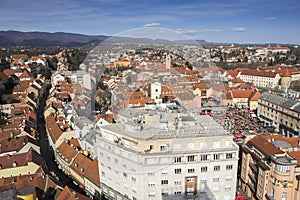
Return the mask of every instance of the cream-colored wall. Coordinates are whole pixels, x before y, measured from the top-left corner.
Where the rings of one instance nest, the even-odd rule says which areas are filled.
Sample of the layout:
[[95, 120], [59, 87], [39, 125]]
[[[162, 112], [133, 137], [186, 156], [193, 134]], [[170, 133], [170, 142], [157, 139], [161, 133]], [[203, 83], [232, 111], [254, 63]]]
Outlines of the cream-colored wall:
[[28, 174], [32, 174], [36, 173], [36, 172], [40, 166], [32, 162], [29, 162], [27, 166], [13, 167], [6, 169], [1, 169], [0, 172], [0, 177], [7, 177], [16, 176]]

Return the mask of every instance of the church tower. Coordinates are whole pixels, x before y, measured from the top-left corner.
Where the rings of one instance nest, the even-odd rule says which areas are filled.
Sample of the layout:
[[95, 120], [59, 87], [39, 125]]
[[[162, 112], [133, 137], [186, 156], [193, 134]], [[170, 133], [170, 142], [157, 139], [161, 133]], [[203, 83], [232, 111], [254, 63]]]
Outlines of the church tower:
[[171, 56], [169, 52], [168, 52], [166, 56], [166, 60], [165, 61], [166, 65], [166, 69], [170, 69], [171, 67]]
[[151, 85], [151, 99], [155, 99], [153, 100], [157, 103], [161, 103], [162, 102], [161, 93], [161, 84], [159, 78], [160, 78], [159, 76], [157, 66], [155, 61], [155, 63], [154, 69]]

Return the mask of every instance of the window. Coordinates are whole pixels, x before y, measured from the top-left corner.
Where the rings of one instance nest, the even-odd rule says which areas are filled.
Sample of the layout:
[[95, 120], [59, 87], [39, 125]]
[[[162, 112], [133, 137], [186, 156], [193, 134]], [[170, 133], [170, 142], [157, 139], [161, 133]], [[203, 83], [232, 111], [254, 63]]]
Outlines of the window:
[[226, 170], [232, 170], [233, 169], [233, 165], [226, 165]]
[[127, 177], [127, 173], [123, 173], [123, 177], [126, 178]]
[[200, 158], [201, 161], [207, 161], [208, 159], [208, 155], [201, 155]]
[[282, 194], [282, 200], [286, 200], [287, 198], [287, 194], [288, 193], [284, 192]]
[[181, 168], [177, 168], [176, 170], [175, 168], [175, 174], [181, 174]]
[[219, 180], [220, 182], [219, 177], [214, 177], [213, 180], [213, 182], [219, 182]]
[[188, 168], [188, 173], [194, 173], [195, 172], [194, 168], [190, 168], [189, 170]]
[[226, 153], [226, 159], [232, 159], [233, 157], [233, 153]]
[[148, 172], [148, 176], [154, 176], [156, 174], [153, 172]]
[[160, 151], [166, 151], [167, 149], [166, 145], [161, 145], [160, 147]]
[[214, 160], [219, 160], [220, 158], [220, 154], [214, 154], [213, 156]]
[[174, 159], [174, 163], [178, 163], [182, 162], [181, 157], [175, 157]]
[[187, 146], [187, 148], [194, 148], [194, 143], [188, 143]]
[[225, 186], [225, 191], [230, 191], [231, 190], [231, 186]]
[[290, 172], [291, 167], [289, 166], [285, 166], [277, 164], [275, 166], [275, 170], [279, 172]]
[[167, 185], [168, 184], [168, 180], [161, 180], [161, 185]]
[[195, 161], [195, 156], [193, 155], [189, 156], [187, 156], [188, 160], [188, 162], [192, 162]]
[[188, 179], [187, 177], [187, 182], [194, 182], [194, 178], [190, 177]]
[[179, 180], [178, 180], [173, 183], [176, 185], [181, 185], [182, 182]]
[[174, 195], [181, 195], [181, 191], [179, 190], [178, 190], [174, 192]]
[[135, 182], [136, 182], [136, 178], [134, 177], [132, 177], [132, 181]]
[[154, 192], [150, 192], [149, 194], [148, 192], [148, 197], [155, 197], [155, 193]]
[[150, 145], [149, 148], [151, 150], [155, 149], [154, 148], [154, 145]]
[[148, 184], [149, 187], [154, 187], [155, 186], [155, 182], [151, 181], [149, 181]]
[[162, 170], [161, 173], [163, 175], [167, 175], [168, 173], [168, 171], [166, 170]]
[[220, 166], [214, 166], [214, 171], [220, 171]]
[[162, 196], [168, 196], [168, 191], [163, 191], [162, 194]]
[[207, 172], [207, 166], [203, 166], [205, 167], [201, 167], [201, 172]]

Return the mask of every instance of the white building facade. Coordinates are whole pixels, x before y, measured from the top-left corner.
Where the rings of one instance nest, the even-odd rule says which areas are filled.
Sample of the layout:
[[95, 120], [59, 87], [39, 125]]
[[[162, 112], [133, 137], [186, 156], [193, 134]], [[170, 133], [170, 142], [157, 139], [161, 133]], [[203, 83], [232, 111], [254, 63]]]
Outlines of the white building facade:
[[96, 135], [95, 149], [99, 162], [100, 177], [102, 192], [105, 196], [111, 199], [142, 199], [216, 199], [220, 200], [227, 199], [229, 200], [234, 199], [236, 191], [236, 181], [238, 161], [238, 147], [233, 141], [232, 136], [227, 134], [222, 127], [209, 116], [200, 116], [197, 114], [191, 114], [181, 113], [179, 108], [175, 109], [164, 106], [164, 107], [149, 110], [138, 108], [128, 108], [119, 113], [118, 123], [101, 127], [101, 134]]

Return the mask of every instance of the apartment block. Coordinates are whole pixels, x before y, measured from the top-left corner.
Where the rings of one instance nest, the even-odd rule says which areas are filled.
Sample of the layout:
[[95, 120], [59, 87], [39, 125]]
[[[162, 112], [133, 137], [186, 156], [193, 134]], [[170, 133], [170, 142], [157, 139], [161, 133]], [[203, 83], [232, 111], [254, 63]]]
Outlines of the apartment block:
[[155, 106], [149, 107], [127, 108], [119, 112], [117, 123], [104, 126], [101, 127], [101, 132], [95, 136], [95, 151], [98, 155], [102, 194], [110, 199], [219, 199], [234, 199], [236, 190], [236, 180], [238, 156], [238, 146], [234, 143], [231, 135], [227, 134], [223, 128], [209, 116], [201, 116], [197, 113], [187, 113], [181, 108], [174, 104], [158, 104]]
[[299, 136], [300, 126], [300, 101], [289, 99], [273, 94], [268, 93], [264, 93], [259, 97], [258, 102], [258, 106], [257, 111], [258, 117], [264, 121], [266, 125], [271, 125], [277, 128], [275, 129], [285, 136], [290, 137]]
[[300, 199], [300, 189], [300, 151], [299, 138], [285, 138], [280, 135], [258, 135], [248, 139], [243, 145], [241, 149], [242, 153], [241, 172], [239, 179], [239, 185], [241, 188], [247, 195], [249, 199], [261, 200], [265, 199], [270, 200], [274, 200], [281, 199], [285, 200]]

